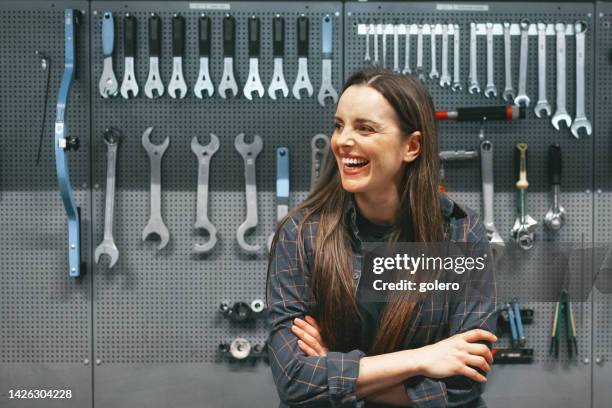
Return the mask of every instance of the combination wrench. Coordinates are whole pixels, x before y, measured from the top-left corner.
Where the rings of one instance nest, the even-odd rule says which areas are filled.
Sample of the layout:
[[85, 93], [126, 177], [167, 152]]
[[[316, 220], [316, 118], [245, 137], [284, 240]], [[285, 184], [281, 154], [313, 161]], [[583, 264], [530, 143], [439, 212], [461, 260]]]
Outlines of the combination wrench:
[[386, 32], [389, 25], [390, 24], [384, 24], [383, 22], [382, 27], [382, 68], [386, 68], [387, 66], [387, 57], [386, 59], [387, 51], [387, 36]]
[[203, 97], [203, 91], [207, 91], [208, 97], [212, 97], [214, 93], [214, 88], [209, 71], [209, 63], [211, 48], [211, 18], [203, 13], [198, 20], [198, 31], [199, 36], [198, 40], [199, 56], [199, 69], [198, 78], [194, 86], [194, 93], [197, 98], [202, 99]]
[[469, 71], [468, 84], [469, 82], [468, 92], [471, 94], [482, 92], [481, 91], [478, 81], [477, 72], [477, 44], [476, 27], [476, 23], [472, 22], [470, 25], [470, 42], [469, 67]]
[[505, 77], [505, 87], [502, 96], [504, 100], [509, 103], [512, 103], [515, 97], [515, 92], [513, 86], [512, 70], [511, 65], [512, 57], [511, 34], [511, 23], [505, 20], [503, 23], [504, 53]]
[[124, 17], [124, 75], [120, 91], [123, 98], [126, 99], [133, 98], [137, 96], [139, 92], [139, 88], [135, 74], [135, 62], [137, 38], [137, 19], [128, 13], [127, 12]]
[[235, 77], [233, 59], [234, 61], [235, 47], [235, 18], [227, 13], [223, 19], [223, 54], [224, 68], [222, 78], [218, 86], [218, 92], [222, 99], [226, 99], [226, 91], [229, 90], [234, 98], [238, 93], [238, 86]]
[[309, 191], [313, 191], [321, 175], [329, 154], [330, 140], [325, 134], [316, 134], [311, 141], [311, 170]]
[[328, 14], [323, 17], [321, 25], [322, 43], [322, 55], [321, 86], [318, 95], [318, 101], [320, 105], [325, 106], [325, 101], [328, 97], [332, 99], [333, 103], [336, 103], [338, 99], [337, 93], [332, 84], [332, 28], [332, 17]]
[[164, 86], [161, 80], [159, 69], [159, 62], [161, 54], [161, 26], [162, 28], [161, 18], [153, 12], [148, 19], [149, 49], [149, 72], [147, 81], [144, 90], [147, 97], [151, 99], [161, 97], [164, 93]]
[[559, 230], [563, 225], [565, 218], [565, 209], [559, 204], [559, 195], [562, 172], [562, 163], [561, 148], [559, 144], [553, 144], [549, 146], [548, 164], [549, 170], [549, 179], [552, 186], [552, 206], [545, 215], [544, 224], [547, 227], [552, 230]]
[[103, 98], [107, 98], [110, 96], [115, 96], [118, 92], [118, 84], [113, 69], [113, 57], [112, 57], [114, 46], [114, 19], [111, 12], [105, 12], [102, 19], [102, 44], [104, 60], [104, 65], [102, 74], [99, 81], [99, 92]]
[[493, 38], [493, 23], [489, 22], [486, 22], [486, 41], [487, 63], [487, 83], [484, 92], [484, 96], [488, 98], [497, 96], [497, 89], [494, 83], [494, 61]]
[[193, 243], [193, 252], [198, 253], [206, 253], [213, 249], [217, 241], [216, 232], [216, 228], [210, 221], [208, 216], [209, 171], [211, 158], [217, 151], [220, 145], [218, 137], [211, 133], [209, 143], [205, 145], [201, 145], [198, 141], [198, 137], [194, 136], [191, 142], [191, 149], [198, 161], [198, 180], [197, 191], [196, 220], [194, 226], [195, 230], [205, 230], [209, 237], [208, 241], [202, 244], [198, 243]]
[[586, 22], [582, 21], [577, 21], [574, 26], [576, 49], [576, 112], [575, 117], [571, 126], [571, 133], [577, 138], [579, 138], [579, 129], [584, 129], [587, 135], [591, 135], [592, 130], [590, 121], [586, 118], [585, 107], [585, 99], [584, 95], [585, 91], [585, 34], [587, 27]]
[[520, 143], [516, 145], [515, 156], [515, 161], [518, 172], [518, 178], [516, 185], [518, 190], [517, 195], [517, 217], [511, 231], [512, 235], [521, 248], [527, 250], [533, 247], [535, 231], [538, 222], [527, 214], [527, 189], [529, 184], [527, 180], [527, 143]]
[[273, 46], [274, 68], [272, 80], [268, 88], [268, 94], [271, 99], [276, 100], [276, 92], [280, 90], [285, 99], [288, 95], [288, 88], [284, 76], [283, 68], [284, 50], [285, 24], [284, 19], [280, 15], [276, 15], [273, 19], [272, 23], [273, 33]]
[[453, 63], [453, 82], [451, 88], [453, 92], [460, 91], [463, 89], [460, 79], [460, 27], [458, 24], [454, 24], [453, 27], [454, 31], [453, 36], [453, 56], [454, 54]]
[[112, 268], [116, 263], [119, 257], [119, 253], [114, 241], [113, 234], [113, 227], [114, 211], [116, 171], [117, 154], [118, 146], [122, 138], [121, 133], [117, 128], [106, 128], [103, 134], [104, 141], [107, 146], [107, 166], [104, 225], [104, 236], [103, 240], [96, 248], [94, 254], [95, 263], [99, 263], [100, 259], [102, 255], [107, 255], [109, 259], [108, 268]]
[[379, 56], [378, 58], [379, 53], [378, 48], [379, 48], [378, 43], [378, 38], [379, 34], [380, 24], [373, 24], [372, 27], [374, 32], [373, 45], [374, 46], [373, 51], [374, 58], [372, 64], [375, 68], [379, 66]]
[[448, 67], [448, 32], [450, 25], [448, 24], [443, 24], [442, 27], [442, 73], [440, 77], [440, 86], [442, 87], [451, 86], [451, 80]]
[[399, 35], [398, 31], [399, 27], [396, 21], [394, 25], [393, 23], [393, 44], [394, 60], [393, 71], [396, 73], [400, 73], [399, 62]]
[[251, 16], [248, 20], [247, 30], [248, 32], [248, 44], [249, 66], [249, 72], [243, 91], [244, 96], [249, 100], [253, 99], [252, 93], [256, 91], [260, 99], [265, 93], [260, 77], [259, 71], [260, 41], [260, 20], [255, 16]]
[[245, 240], [245, 235], [247, 231], [257, 226], [258, 222], [257, 194], [256, 181], [256, 158], [261, 151], [263, 146], [263, 140], [257, 135], [253, 135], [253, 142], [249, 144], [245, 143], [244, 138], [244, 133], [239, 133], [235, 139], [235, 148], [244, 160], [245, 176], [246, 204], [246, 219], [237, 230], [237, 240], [240, 247], [247, 253], [257, 253], [260, 249], [260, 245], [254, 245], [248, 244]]
[[436, 31], [437, 25], [433, 23], [430, 27], [430, 38], [431, 60], [431, 69], [429, 75], [429, 79], [434, 79], [439, 78], [439, 73], [437, 69], [437, 61], [436, 38]]
[[566, 25], [560, 21], [555, 24], [556, 38], [556, 57], [557, 67], [556, 86], [557, 90], [556, 101], [556, 110], [551, 120], [552, 125], [556, 130], [560, 130], [559, 123], [564, 122], [568, 128], [571, 126], [572, 120], [566, 109], [566, 41], [565, 37], [566, 33]]
[[493, 165], [494, 162], [493, 145], [489, 140], [483, 140], [480, 145], [481, 165], [481, 170], [483, 197], [483, 223], [487, 232], [488, 237], [494, 250], [499, 254], [502, 252], [505, 246], [504, 242], [497, 230], [494, 223], [494, 188]]
[[[368, 19], [365, 25], [366, 30], [365, 41], [365, 46], [364, 63], [366, 64], [370, 64], [371, 60], [370, 51], [370, 44], [369, 46], [370, 40], [370, 30], [371, 26]], [[299, 38], [298, 40], [298, 48], [299, 46]], [[299, 24], [299, 19], [298, 22]]]
[[172, 40], [173, 66], [172, 77], [168, 87], [168, 93], [173, 98], [184, 98], [187, 93], [187, 86], [184, 79], [182, 64], [185, 45], [185, 18], [178, 14], [174, 14], [172, 22]]
[[303, 15], [297, 18], [297, 44], [298, 66], [298, 71], [295, 82], [292, 89], [293, 96], [297, 99], [301, 99], [300, 91], [303, 89], [306, 90], [308, 97], [312, 97], [313, 93], [313, 87], [309, 78], [308, 69], [309, 39], [309, 19]]
[[[276, 185], [277, 225], [288, 214], [289, 204], [289, 151], [287, 147], [278, 147], [276, 155]], [[275, 232], [269, 235], [267, 242], [268, 251], [270, 251], [275, 233]]]
[[514, 104], [517, 106], [523, 106], [528, 107], [530, 103], [530, 99], [526, 93], [527, 81], [528, 59], [528, 53], [529, 37], [528, 33], [530, 24], [526, 18], [520, 21], [520, 47], [519, 72], [518, 93], [514, 100]]
[[410, 66], [410, 50], [411, 46], [410, 37], [410, 33], [411, 25], [409, 24], [404, 24], [405, 30], [405, 50], [404, 67], [401, 73], [405, 75], [413, 73], [412, 72]]
[[546, 82], [546, 34], [547, 24], [543, 22], [537, 22], [538, 40], [538, 100], [534, 109], [535, 114], [538, 118], [542, 118], [542, 112], [544, 112], [547, 117], [551, 115], [551, 107], [547, 100], [546, 89], [547, 91]]
[[150, 234], [156, 234], [160, 239], [158, 250], [162, 249], [169, 243], [169, 232], [163, 220], [161, 213], [161, 161], [170, 141], [169, 137], [166, 137], [163, 143], [159, 145], [152, 144], [150, 140], [150, 135], [154, 127], [149, 127], [144, 132], [142, 138], [142, 144], [149, 157], [150, 163], [150, 213], [149, 220], [143, 231], [142, 238], [145, 242]]
[[424, 84], [426, 80], [424, 73], [423, 64], [423, 24], [417, 24], [417, 51], [416, 74], [419, 80]]

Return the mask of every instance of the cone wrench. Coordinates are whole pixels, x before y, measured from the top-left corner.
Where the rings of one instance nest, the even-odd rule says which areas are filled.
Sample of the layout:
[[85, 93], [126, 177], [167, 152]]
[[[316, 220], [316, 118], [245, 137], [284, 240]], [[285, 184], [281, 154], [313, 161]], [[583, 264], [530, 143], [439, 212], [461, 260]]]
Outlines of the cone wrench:
[[147, 240], [148, 236], [152, 234], [158, 235], [160, 239], [158, 250], [162, 249], [169, 243], [169, 232], [162, 218], [161, 211], [161, 162], [163, 155], [167, 148], [170, 141], [168, 136], [161, 145], [156, 145], [151, 143], [149, 137], [154, 127], [149, 127], [144, 132], [142, 138], [142, 144], [149, 157], [151, 174], [150, 179], [151, 186], [150, 189], [150, 217], [148, 222], [143, 231], [143, 241]]
[[219, 148], [220, 143], [218, 137], [211, 133], [210, 136], [210, 142], [206, 145], [201, 145], [198, 141], [197, 136], [194, 136], [191, 143], [191, 148], [198, 161], [197, 210], [194, 228], [200, 230], [206, 230], [209, 236], [208, 240], [205, 244], [194, 243], [193, 248], [193, 252], [198, 253], [206, 253], [213, 249], [217, 241], [216, 234], [216, 227], [208, 220], [208, 195], [209, 173], [210, 161]]

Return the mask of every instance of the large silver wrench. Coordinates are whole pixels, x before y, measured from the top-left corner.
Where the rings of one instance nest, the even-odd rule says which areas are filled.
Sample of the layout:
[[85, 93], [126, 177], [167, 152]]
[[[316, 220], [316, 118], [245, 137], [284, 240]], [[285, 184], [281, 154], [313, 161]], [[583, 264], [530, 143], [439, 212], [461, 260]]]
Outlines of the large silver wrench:
[[549, 117], [551, 114], [551, 107], [547, 100], [546, 89], [546, 34], [547, 24], [543, 22], [537, 22], [538, 40], [538, 87], [539, 91], [538, 94], [538, 100], [534, 109], [535, 114], [538, 118], [542, 118], [542, 111]]
[[261, 152], [263, 145], [261, 137], [254, 135], [252, 143], [248, 144], [244, 143], [244, 133], [239, 133], [235, 139], [235, 147], [244, 160], [245, 170], [246, 200], [247, 213], [246, 219], [240, 226], [237, 231], [237, 240], [240, 247], [247, 253], [256, 253], [261, 249], [260, 245], [254, 245], [248, 244], [245, 240], [245, 235], [248, 230], [256, 227], [258, 223], [257, 196], [256, 179], [256, 168], [255, 164], [257, 156]]
[[161, 161], [170, 141], [169, 137], [166, 137], [163, 143], [159, 145], [152, 144], [149, 137], [154, 127], [149, 127], [144, 132], [142, 138], [142, 144], [149, 157], [150, 163], [150, 172], [151, 170], [150, 181], [151, 185], [150, 190], [150, 215], [149, 220], [142, 233], [143, 241], [147, 240], [148, 236], [152, 234], [158, 235], [160, 239], [158, 250], [162, 249], [169, 243], [169, 232], [162, 218], [161, 211]]
[[552, 125], [556, 130], [560, 129], [559, 124], [561, 121], [565, 122], [568, 128], [571, 126], [572, 120], [566, 109], [566, 41], [565, 37], [566, 33], [566, 25], [562, 22], [557, 22], [555, 25], [556, 37], [556, 55], [557, 69], [556, 86], [557, 90], [556, 101], [556, 110], [551, 120]]
[[311, 141], [311, 164], [310, 191], [313, 191], [320, 177], [328, 156], [329, 152], [330, 140], [325, 134], [316, 134]]
[[451, 84], [451, 80], [448, 68], [448, 34], [449, 24], [443, 24], [442, 27], [442, 73], [440, 77], [440, 83], [439, 81], [441, 87], [450, 86]]
[[488, 237], [494, 249], [498, 254], [503, 251], [505, 245], [503, 240], [496, 228], [494, 224], [494, 188], [493, 165], [493, 144], [487, 140], [483, 140], [480, 147], [481, 161], [481, 170], [483, 197], [483, 212], [484, 218], [483, 223], [487, 232]]
[[423, 69], [423, 24], [417, 24], [417, 54], [416, 73], [418, 78], [421, 82], [425, 83], [426, 80]]
[[113, 60], [112, 56], [114, 47], [114, 20], [111, 12], [108, 11], [104, 13], [102, 21], [102, 39], [104, 62], [103, 72], [99, 81], [99, 92], [103, 98], [107, 98], [110, 96], [115, 96], [118, 92], [118, 83], [113, 70]]
[[411, 48], [410, 39], [410, 34], [411, 24], [404, 24], [405, 30], [405, 52], [404, 67], [402, 71], [402, 74], [406, 75], [407, 74], [411, 74], [412, 72], [410, 66], [410, 46]]
[[503, 23], [504, 48], [505, 82], [505, 88], [502, 96], [505, 102], [513, 102], [515, 95], [512, 83], [513, 82], [511, 64], [512, 55], [511, 46], [511, 23], [505, 20]]
[[376, 67], [379, 66], [379, 59], [378, 55], [379, 55], [378, 49], [379, 49], [378, 43], [378, 39], [380, 27], [380, 24], [372, 24], [374, 35], [373, 41], [374, 47], [373, 51], [374, 57], [372, 64], [372, 65]]
[[469, 75], [468, 80], [469, 86], [468, 90], [469, 94], [480, 93], [481, 90], [478, 82], [477, 73], [477, 46], [476, 27], [476, 23], [472, 22], [470, 25], [470, 45], [469, 66]]
[[209, 62], [211, 47], [211, 21], [210, 17], [202, 13], [198, 20], [199, 41], [199, 69], [198, 78], [194, 87], [194, 93], [197, 98], [202, 99], [204, 90], [210, 98], [214, 93], [214, 86], [213, 86], [209, 71]]
[[453, 38], [453, 55], [454, 53], [453, 68], [454, 72], [453, 77], [453, 82], [451, 88], [454, 92], [462, 90], [462, 87], [460, 79], [460, 27], [458, 24], [454, 24], [453, 27], [454, 31]]
[[530, 103], [530, 99], [526, 93], [527, 81], [528, 57], [528, 53], [529, 37], [528, 33], [529, 29], [529, 22], [526, 18], [520, 21], [520, 48], [519, 71], [518, 93], [514, 100], [514, 104], [517, 106], [523, 106], [528, 107]]
[[208, 218], [208, 196], [209, 174], [210, 161], [212, 157], [217, 151], [220, 145], [218, 136], [210, 133], [210, 142], [206, 145], [201, 145], [198, 141], [198, 137], [194, 136], [191, 142], [191, 148], [198, 161], [198, 182], [197, 191], [196, 220], [193, 228], [198, 230], [202, 229], [207, 231], [209, 238], [205, 244], [193, 243], [193, 252], [198, 253], [206, 253], [213, 249], [217, 241], [216, 232], [216, 227], [212, 224]]
[[431, 24], [430, 27], [430, 38], [431, 60], [431, 69], [429, 74], [429, 78], [432, 79], [439, 78], [439, 73], [437, 69], [437, 61], [436, 38], [436, 30], [437, 24]]
[[494, 56], [493, 43], [493, 22], [486, 22], [486, 41], [487, 63], [487, 82], [486, 87], [484, 91], [484, 96], [488, 98], [497, 96], [497, 89], [494, 83], [494, 61], [493, 54]]
[[161, 28], [162, 24], [159, 16], [152, 12], [148, 20], [149, 42], [149, 73], [144, 90], [147, 97], [151, 99], [161, 97], [164, 93], [164, 86], [161, 80], [159, 69], [159, 60], [161, 56], [161, 35], [162, 37]]
[[113, 128], [106, 128], [103, 135], [104, 141], [107, 146], [107, 170], [106, 185], [105, 208], [104, 231], [104, 236], [103, 240], [96, 248], [94, 254], [95, 262], [99, 263], [101, 256], [106, 255], [110, 258], [108, 267], [111, 268], [115, 265], [119, 257], [119, 253], [114, 241], [113, 234], [114, 205], [116, 173], [117, 150], [122, 136], [120, 130]]
[[584, 96], [585, 90], [585, 34], [587, 27], [586, 22], [582, 21], [577, 21], [574, 25], [576, 48], [576, 114], [573, 122], [571, 126], [571, 133], [577, 138], [579, 138], [579, 129], [584, 129], [587, 135], [591, 135], [592, 129], [590, 121], [586, 118], [585, 107], [585, 100]]
[[318, 95], [318, 101], [320, 105], [325, 106], [325, 102], [326, 98], [331, 98], [334, 104], [338, 99], [338, 95], [332, 84], [332, 44], [333, 34], [332, 17], [328, 14], [323, 17], [321, 25], [322, 42], [322, 52], [321, 59], [322, 63], [321, 78], [321, 86]]

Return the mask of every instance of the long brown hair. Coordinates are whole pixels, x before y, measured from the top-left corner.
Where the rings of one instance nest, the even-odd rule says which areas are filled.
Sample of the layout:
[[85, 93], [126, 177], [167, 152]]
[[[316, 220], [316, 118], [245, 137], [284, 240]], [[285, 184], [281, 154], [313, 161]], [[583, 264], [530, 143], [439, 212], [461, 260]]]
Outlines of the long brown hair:
[[[352, 273], [351, 246], [349, 227], [344, 221], [344, 210], [352, 194], [343, 189], [336, 159], [330, 158], [317, 185], [305, 200], [291, 211], [279, 225], [277, 231], [281, 229], [286, 221], [297, 213], [301, 214], [297, 226], [297, 256], [303, 273], [305, 253], [302, 231], [304, 224], [314, 217], [318, 218], [318, 226], [313, 248], [313, 258], [309, 263], [312, 269], [310, 290], [318, 310], [318, 317], [323, 339], [331, 351], [349, 351], [359, 346], [360, 319]], [[386, 69], [365, 69], [354, 73], [346, 82], [341, 92], [354, 85], [368, 86], [378, 91], [394, 109], [399, 119], [399, 126], [407, 138], [415, 129], [421, 131], [422, 137], [419, 156], [412, 162], [406, 164], [399, 186], [400, 204], [396, 224], [389, 241], [436, 242], [446, 239], [446, 231], [438, 196], [439, 172], [437, 129], [432, 99], [426, 88], [413, 75], [400, 75]], [[400, 350], [415, 308], [415, 303], [400, 295], [392, 305], [388, 302], [381, 316], [379, 326], [369, 354], [374, 355]], [[270, 270], [268, 266], [268, 290], [270, 282]], [[278, 234], [274, 236], [274, 249]]]

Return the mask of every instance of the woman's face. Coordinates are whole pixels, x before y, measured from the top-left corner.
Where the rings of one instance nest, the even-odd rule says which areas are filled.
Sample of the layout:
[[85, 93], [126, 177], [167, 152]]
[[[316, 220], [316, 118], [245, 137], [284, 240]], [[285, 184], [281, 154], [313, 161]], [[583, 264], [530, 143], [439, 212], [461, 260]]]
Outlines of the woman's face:
[[334, 132], [331, 139], [331, 147], [336, 159], [340, 173], [343, 188], [351, 193], [385, 191], [398, 183], [405, 163], [415, 160], [419, 153], [421, 132], [415, 132], [409, 137], [405, 137], [399, 126], [399, 121], [393, 108], [377, 90], [365, 85], [353, 85], [345, 90], [338, 102], [336, 114], [334, 118]]

